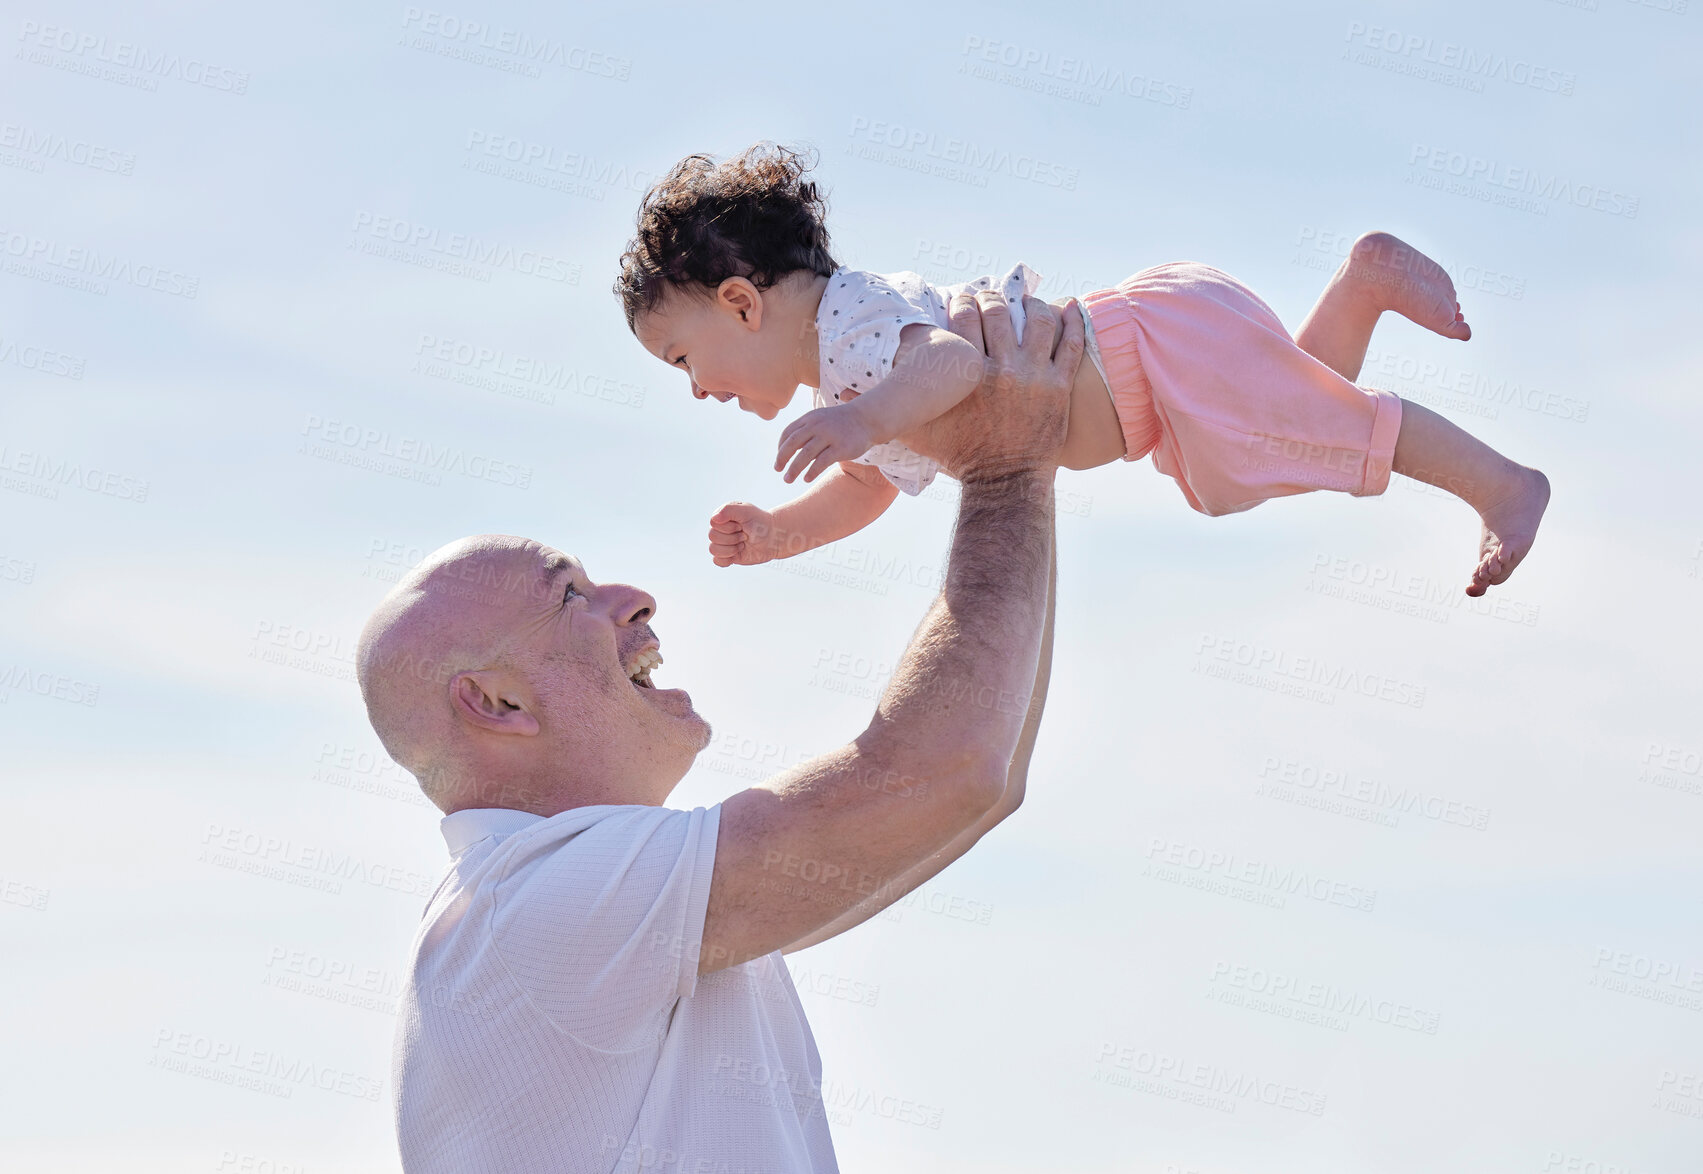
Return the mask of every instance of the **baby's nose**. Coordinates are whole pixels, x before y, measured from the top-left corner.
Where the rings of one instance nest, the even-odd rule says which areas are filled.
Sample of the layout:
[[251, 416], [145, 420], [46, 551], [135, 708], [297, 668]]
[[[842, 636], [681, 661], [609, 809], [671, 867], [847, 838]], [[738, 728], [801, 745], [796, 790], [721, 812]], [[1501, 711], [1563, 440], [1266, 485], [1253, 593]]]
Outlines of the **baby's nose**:
[[694, 381], [691, 384], [691, 392], [694, 398], [701, 400], [708, 398], [709, 394]]

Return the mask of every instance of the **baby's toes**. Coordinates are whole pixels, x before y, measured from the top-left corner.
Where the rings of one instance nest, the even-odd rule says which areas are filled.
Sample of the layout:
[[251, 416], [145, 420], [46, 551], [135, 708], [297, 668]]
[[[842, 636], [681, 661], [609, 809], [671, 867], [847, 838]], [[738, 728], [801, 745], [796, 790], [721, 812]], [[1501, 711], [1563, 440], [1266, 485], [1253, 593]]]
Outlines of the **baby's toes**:
[[1493, 553], [1485, 555], [1474, 569], [1466, 593], [1471, 596], [1478, 596], [1483, 594], [1489, 585], [1493, 582], [1494, 566], [1497, 556]]
[[1523, 552], [1517, 552], [1511, 549], [1505, 548], [1497, 553], [1492, 572], [1491, 585], [1499, 585], [1509, 579], [1523, 557]]

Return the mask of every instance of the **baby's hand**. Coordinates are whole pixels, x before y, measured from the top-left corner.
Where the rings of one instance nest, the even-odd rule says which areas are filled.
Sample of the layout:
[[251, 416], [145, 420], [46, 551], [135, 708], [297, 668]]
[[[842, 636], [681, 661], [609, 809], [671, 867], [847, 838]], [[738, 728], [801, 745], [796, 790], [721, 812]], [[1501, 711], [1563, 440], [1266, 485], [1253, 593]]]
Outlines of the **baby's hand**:
[[779, 472], [790, 457], [794, 458], [783, 479], [788, 483], [792, 483], [803, 470], [805, 482], [811, 482], [821, 473], [840, 461], [856, 460], [878, 442], [858, 405], [844, 403], [811, 410], [790, 424], [781, 436], [775, 468]]
[[712, 517], [709, 534], [711, 555], [716, 565], [722, 567], [733, 565], [749, 566], [762, 564], [780, 556], [781, 542], [771, 513], [749, 503], [733, 502], [725, 505]]

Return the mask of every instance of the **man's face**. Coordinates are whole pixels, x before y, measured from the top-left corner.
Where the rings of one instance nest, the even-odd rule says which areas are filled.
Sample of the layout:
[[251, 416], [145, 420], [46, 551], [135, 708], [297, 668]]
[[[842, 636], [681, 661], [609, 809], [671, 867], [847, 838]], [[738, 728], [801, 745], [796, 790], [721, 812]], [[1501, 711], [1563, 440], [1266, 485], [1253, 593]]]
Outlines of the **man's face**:
[[793, 369], [792, 350], [773, 328], [750, 328], [751, 311], [716, 296], [702, 297], [680, 290], [669, 290], [658, 306], [635, 321], [635, 335], [650, 354], [689, 376], [691, 394], [699, 400], [736, 401], [740, 409], [772, 421], [795, 395], [798, 385]]
[[710, 739], [710, 729], [684, 690], [658, 688], [649, 679], [660, 644], [649, 623], [658, 608], [652, 596], [627, 584], [593, 583], [578, 560], [546, 546], [531, 551], [537, 567], [537, 598], [528, 600], [526, 617], [505, 640], [507, 659], [527, 677], [534, 694], [534, 712], [544, 732], [566, 743], [600, 742], [618, 749], [625, 760], [673, 786]]

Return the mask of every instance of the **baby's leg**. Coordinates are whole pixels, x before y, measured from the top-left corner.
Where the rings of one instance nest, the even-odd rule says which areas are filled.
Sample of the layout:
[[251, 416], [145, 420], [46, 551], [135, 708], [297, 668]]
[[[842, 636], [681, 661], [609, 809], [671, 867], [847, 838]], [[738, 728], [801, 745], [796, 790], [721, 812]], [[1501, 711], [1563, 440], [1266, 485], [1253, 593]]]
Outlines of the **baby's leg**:
[[1439, 264], [1388, 233], [1378, 232], [1361, 235], [1295, 336], [1297, 346], [1351, 381], [1358, 377], [1374, 327], [1383, 312], [1394, 311], [1439, 334], [1464, 341], [1472, 334], [1460, 313], [1452, 282]]
[[[1315, 338], [1350, 346], [1332, 365], [1316, 350], [1307, 359], [1267, 304], [1226, 273], [1190, 263], [1171, 263], [1136, 275], [1115, 289], [1086, 298], [1110, 383], [1141, 389], [1145, 415], [1121, 420], [1127, 436], [1136, 431], [1149, 443], [1132, 454], [1151, 456], [1154, 469], [1174, 479], [1196, 511], [1215, 516], [1245, 510], [1275, 497], [1327, 489], [1364, 496], [1383, 493], [1392, 471], [1439, 486], [1471, 503], [1483, 521], [1479, 558], [1465, 591], [1475, 596], [1506, 580], [1531, 547], [1550, 494], [1544, 474], [1512, 462], [1423, 405], [1353, 383], [1379, 309], [1356, 318], [1360, 305], [1329, 289], [1308, 325], [1324, 322]], [[1332, 286], [1364, 280], [1363, 255]], [[1455, 337], [1466, 337], [1465, 323], [1454, 317]]]
[[1514, 463], [1441, 416], [1423, 406], [1403, 399], [1401, 420], [1391, 466], [1393, 471], [1444, 488], [1474, 507], [1483, 520], [1479, 559], [1465, 592], [1470, 596], [1482, 596], [1488, 586], [1505, 582], [1530, 549], [1550, 496], [1549, 480], [1540, 471]]
[[[1472, 505], [1482, 518], [1480, 557], [1465, 591], [1471, 596], [1483, 596], [1488, 586], [1503, 583], [1528, 553], [1549, 499], [1550, 485], [1542, 472], [1512, 462], [1435, 412], [1405, 399], [1391, 467], [1393, 471], [1444, 488]], [[1299, 347], [1350, 381], [1358, 378], [1374, 327], [1382, 313], [1390, 309], [1441, 335], [1464, 341], [1472, 334], [1460, 312], [1452, 283], [1440, 265], [1390, 234], [1378, 232], [1360, 237], [1294, 338]]]

